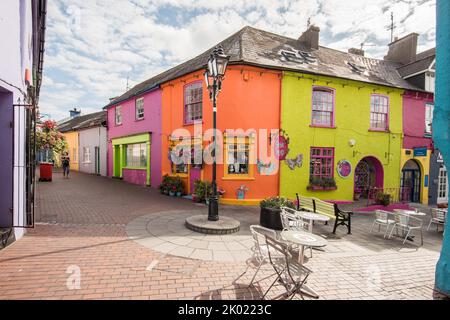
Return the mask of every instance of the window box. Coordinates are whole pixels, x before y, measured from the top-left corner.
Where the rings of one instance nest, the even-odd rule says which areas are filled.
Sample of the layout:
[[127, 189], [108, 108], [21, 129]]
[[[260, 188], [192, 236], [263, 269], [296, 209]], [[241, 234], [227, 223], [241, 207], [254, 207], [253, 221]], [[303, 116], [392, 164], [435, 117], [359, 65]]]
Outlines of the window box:
[[311, 185], [307, 187], [307, 190], [310, 191], [333, 191], [339, 189], [335, 186], [336, 187], [329, 187], [315, 186], [311, 186]]

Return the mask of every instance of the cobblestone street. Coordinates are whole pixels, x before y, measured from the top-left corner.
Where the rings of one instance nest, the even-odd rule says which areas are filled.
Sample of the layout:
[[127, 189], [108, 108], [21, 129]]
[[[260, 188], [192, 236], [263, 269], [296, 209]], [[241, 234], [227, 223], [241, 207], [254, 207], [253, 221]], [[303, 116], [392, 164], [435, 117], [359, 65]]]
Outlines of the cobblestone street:
[[[275, 278], [262, 280], [248, 287], [255, 270], [251, 269], [241, 277], [247, 265], [242, 255], [249, 254], [250, 240], [249, 225], [259, 223], [259, 208], [221, 207], [221, 214], [239, 219], [242, 224], [240, 233], [232, 238], [195, 235], [183, 229], [183, 218], [188, 213], [198, 214], [207, 212], [206, 206], [160, 195], [158, 191], [127, 184], [121, 181], [75, 173], [70, 180], [63, 180], [61, 174], [55, 173], [53, 183], [39, 183], [37, 189], [36, 228], [28, 232], [26, 236], [0, 252], [0, 288], [3, 299], [260, 299]], [[332, 226], [317, 225], [314, 232], [328, 237], [329, 244], [323, 252], [317, 250], [306, 264], [313, 272], [307, 285], [317, 291], [321, 299], [432, 299], [436, 266], [443, 236], [432, 228], [429, 232], [424, 230], [425, 245], [419, 248], [410, 242], [403, 246], [399, 239], [385, 240], [382, 233], [369, 233], [373, 218], [372, 214], [354, 214], [353, 235], [347, 236], [345, 228], [338, 229], [337, 237], [330, 237]], [[257, 279], [268, 277], [274, 272], [267, 265]], [[139, 237], [139, 222], [145, 223], [143, 230], [151, 230]], [[270, 292], [268, 298], [276, 298], [281, 287]], [[73, 280], [78, 271], [81, 277], [79, 285]], [[236, 257], [226, 259], [227, 251]], [[156, 233], [159, 240], [155, 242], [151, 235]], [[425, 217], [423, 225], [428, 225], [429, 217]], [[182, 250], [182, 246], [189, 247], [191, 251]], [[161, 246], [164, 241], [173, 245]], [[162, 218], [174, 223], [161, 222]]]

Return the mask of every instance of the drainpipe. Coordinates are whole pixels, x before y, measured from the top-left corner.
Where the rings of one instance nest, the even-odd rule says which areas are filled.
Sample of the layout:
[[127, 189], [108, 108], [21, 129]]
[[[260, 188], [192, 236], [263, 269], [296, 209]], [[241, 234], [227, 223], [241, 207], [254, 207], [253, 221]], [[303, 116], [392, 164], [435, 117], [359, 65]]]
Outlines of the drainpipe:
[[[434, 140], [441, 151], [445, 162], [450, 165], [450, 141], [449, 137], [450, 133], [450, 88], [447, 83], [450, 83], [450, 68], [448, 62], [450, 59], [450, 19], [448, 19], [448, 12], [450, 12], [450, 1], [446, 0], [437, 0], [437, 45], [436, 68], [436, 103], [433, 128], [434, 134]], [[447, 296], [450, 296], [450, 225], [447, 214], [447, 222], [445, 227], [445, 231], [441, 256], [436, 269], [436, 279], [435, 283], [437, 291]]]

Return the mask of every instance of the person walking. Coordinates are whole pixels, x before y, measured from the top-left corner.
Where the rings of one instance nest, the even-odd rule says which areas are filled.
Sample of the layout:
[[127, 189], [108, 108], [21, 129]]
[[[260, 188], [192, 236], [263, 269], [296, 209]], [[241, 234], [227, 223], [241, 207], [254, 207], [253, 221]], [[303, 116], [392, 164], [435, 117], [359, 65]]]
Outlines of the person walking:
[[70, 158], [68, 153], [66, 152], [61, 158], [62, 165], [63, 169], [63, 177], [67, 179], [69, 179], [70, 169]]

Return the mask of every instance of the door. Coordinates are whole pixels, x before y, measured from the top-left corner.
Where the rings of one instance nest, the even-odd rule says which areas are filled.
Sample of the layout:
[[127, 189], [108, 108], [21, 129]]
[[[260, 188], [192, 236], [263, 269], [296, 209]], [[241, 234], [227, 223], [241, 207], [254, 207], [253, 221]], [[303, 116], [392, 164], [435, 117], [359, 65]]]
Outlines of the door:
[[420, 189], [421, 181], [421, 174], [419, 170], [411, 170], [403, 170], [402, 179], [402, 187], [403, 191], [402, 193], [404, 198], [401, 200], [416, 203], [420, 203], [421, 187]]
[[190, 171], [190, 181], [189, 185], [190, 189], [189, 191], [192, 195], [195, 191], [195, 181], [200, 180], [201, 180], [201, 170], [200, 168], [196, 168], [191, 166]]
[[3, 92], [0, 86], [0, 151], [0, 201], [0, 228], [9, 228], [13, 226], [13, 156], [14, 152], [13, 143], [13, 129], [14, 117], [13, 98], [12, 93]]
[[438, 190], [438, 194], [437, 203], [440, 204], [444, 203], [448, 203], [448, 173], [445, 167], [441, 167], [443, 168], [440, 168], [439, 177]]
[[99, 147], [95, 147], [95, 173], [96, 175], [100, 175], [100, 149]]

